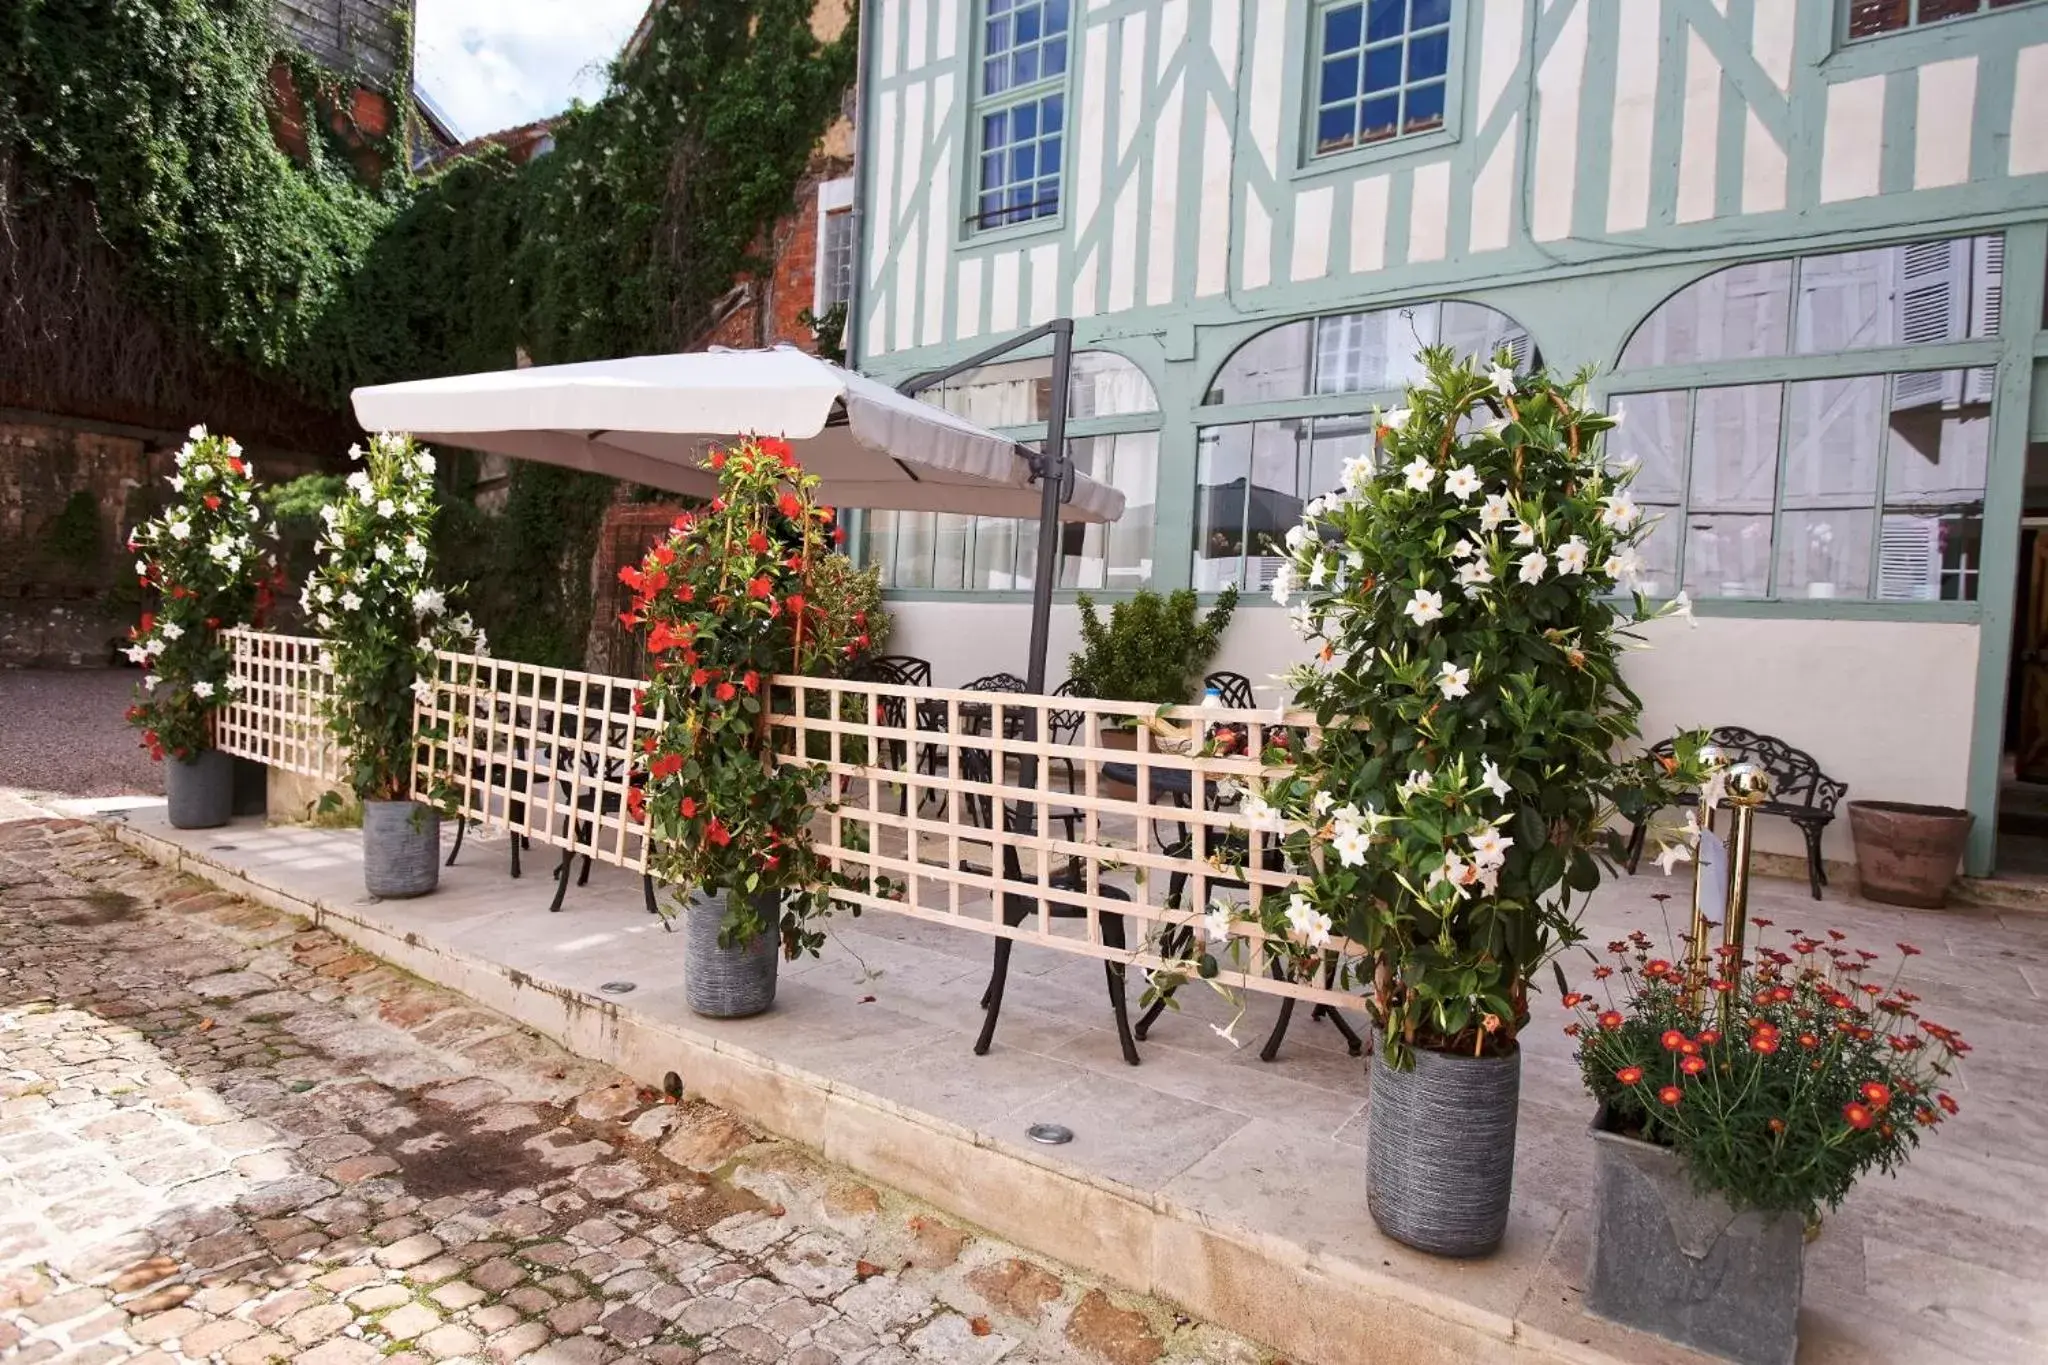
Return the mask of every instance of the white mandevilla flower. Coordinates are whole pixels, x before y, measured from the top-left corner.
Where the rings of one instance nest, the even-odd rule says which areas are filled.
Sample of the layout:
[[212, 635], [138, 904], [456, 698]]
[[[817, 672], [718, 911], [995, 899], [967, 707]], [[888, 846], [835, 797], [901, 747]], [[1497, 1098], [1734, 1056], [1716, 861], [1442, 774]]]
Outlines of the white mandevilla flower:
[[333, 619], [328, 613], [320, 613], [316, 619], [316, 623], [320, 629], [324, 631], [333, 629]]
[[354, 591], [345, 591], [340, 598], [340, 605], [344, 610], [352, 612], [361, 607], [362, 599]]
[[420, 589], [413, 594], [412, 605], [415, 615], [421, 617], [441, 614], [445, 609], [445, 596], [440, 590], [430, 587]]
[[1413, 491], [1428, 491], [1433, 485], [1437, 472], [1435, 468], [1425, 457], [1418, 455], [1407, 465], [1403, 467], [1406, 486]]
[[1497, 868], [1504, 863], [1507, 849], [1513, 846], [1513, 840], [1501, 835], [1498, 830], [1487, 825], [1467, 837], [1472, 850], [1472, 860], [1482, 868]]
[[209, 434], [205, 424], [196, 424], [188, 430], [188, 437], [195, 442], [205, 440]]
[[1297, 893], [1290, 898], [1287, 920], [1291, 932], [1298, 936], [1310, 949], [1319, 949], [1329, 941], [1333, 925], [1329, 915], [1316, 911], [1307, 898]]
[[153, 691], [161, 684], [162, 679], [159, 675], [149, 674], [142, 679], [142, 686], [147, 690]]
[[1393, 431], [1399, 431], [1404, 427], [1410, 415], [1410, 409], [1403, 407], [1377, 414], [1377, 425]]
[[1470, 559], [1480, 554], [1479, 548], [1470, 538], [1461, 538], [1452, 548], [1450, 556], [1455, 562]]
[[193, 695], [203, 700], [210, 699], [215, 691], [214, 686], [210, 681], [200, 680], [192, 683], [191, 688]]
[[1467, 893], [1467, 889], [1474, 879], [1475, 869], [1463, 860], [1454, 852], [1446, 852], [1442, 864], [1432, 872], [1426, 884], [1426, 889], [1431, 889], [1440, 884], [1449, 882], [1461, 897]]
[[1294, 572], [1292, 563], [1282, 563], [1275, 572], [1270, 591], [1271, 597], [1275, 604], [1283, 607], [1287, 605], [1294, 586]]
[[313, 595], [323, 605], [331, 604], [334, 599], [334, 591], [331, 586], [321, 583]]
[[428, 557], [427, 547], [415, 537], [407, 537], [404, 546], [404, 551], [407, 558], [416, 564], [424, 564]]
[[1321, 588], [1327, 583], [1330, 572], [1330, 560], [1326, 557], [1318, 553], [1312, 560], [1307, 582], [1311, 588]]
[[1624, 409], [1618, 407], [1607, 415], [1613, 426], [1618, 429], [1624, 425], [1625, 413]]
[[429, 451], [422, 449], [417, 452], [415, 459], [415, 468], [420, 478], [431, 478], [435, 472], [435, 459]]
[[170, 535], [176, 540], [185, 540], [190, 537], [192, 528], [190, 522], [182, 519], [171, 522], [167, 529]]
[[1255, 829], [1279, 829], [1283, 822], [1281, 813], [1256, 792], [1246, 791], [1242, 798], [1240, 812], [1246, 824]]
[[181, 638], [184, 633], [184, 629], [174, 622], [163, 622], [159, 628], [160, 632], [165, 639], [174, 641]]
[[1624, 548], [1609, 557], [1602, 566], [1602, 571], [1625, 589], [1632, 589], [1640, 578], [1642, 569], [1642, 562], [1637, 552], [1632, 548]]
[[1328, 790], [1317, 790], [1311, 800], [1311, 808], [1318, 817], [1327, 816], [1335, 804], [1335, 797]]
[[1442, 594], [1418, 587], [1409, 602], [1402, 608], [1416, 625], [1424, 625], [1439, 619], [1444, 615]]
[[1580, 537], [1573, 536], [1555, 552], [1558, 574], [1563, 575], [1575, 575], [1583, 573], [1588, 563], [1589, 547]]
[[145, 664], [151, 653], [145, 644], [138, 644], [123, 651], [130, 661], [137, 664]]
[[1358, 456], [1347, 460], [1341, 468], [1340, 483], [1345, 490], [1354, 495], [1362, 493], [1369, 485], [1374, 475], [1374, 460], [1369, 456]]
[[389, 498], [377, 500], [376, 509], [377, 515], [382, 518], [389, 518], [395, 516], [397, 509], [395, 503]]
[[1509, 796], [1511, 788], [1501, 771], [1491, 758], [1482, 758], [1482, 768], [1481, 785], [1493, 793], [1496, 798], [1504, 800]]
[[1671, 614], [1686, 620], [1691, 627], [1697, 628], [1697, 621], [1694, 615], [1693, 604], [1688, 592], [1681, 590], [1673, 600], [1670, 608]]
[[1416, 796], [1429, 790], [1434, 780], [1432, 773], [1426, 770], [1411, 770], [1407, 776], [1397, 787], [1397, 792], [1404, 800], [1411, 800]]
[[1435, 682], [1444, 697], [1449, 700], [1469, 695], [1470, 670], [1459, 667], [1451, 661], [1446, 661], [1441, 664], [1439, 674]]
[[1285, 540], [1286, 549], [1291, 552], [1297, 552], [1311, 540], [1312, 533], [1306, 522], [1298, 522], [1286, 531]]
[[246, 686], [245, 680], [238, 675], [230, 674], [222, 683], [224, 690], [230, 694], [240, 694]]
[[415, 699], [422, 703], [430, 703], [434, 697], [435, 687], [433, 682], [425, 678], [416, 678], [411, 687]]
[[135, 561], [135, 571], [138, 576], [146, 576], [149, 572], [149, 566], [147, 561], [143, 559], [139, 559]]
[[223, 539], [217, 539], [209, 544], [208, 550], [210, 557], [217, 561], [225, 561], [234, 551], [234, 547], [231, 541]]
[[1640, 518], [1640, 510], [1626, 491], [1622, 491], [1603, 499], [1603, 507], [1598, 519], [1602, 525], [1624, 534], [1633, 528]]
[[1444, 491], [1462, 502], [1468, 501], [1481, 487], [1481, 482], [1474, 467], [1469, 464], [1450, 471], [1445, 476]]
[[186, 479], [182, 476], [172, 476], [169, 481], [173, 491], [182, 494], [186, 486]]
[[1518, 521], [1516, 532], [1512, 539], [1512, 543], [1516, 546], [1525, 548], [1535, 546], [1538, 541], [1537, 526], [1533, 523], [1525, 521]]
[[1213, 901], [1203, 917], [1203, 927], [1206, 938], [1212, 946], [1223, 944], [1229, 939], [1231, 926], [1235, 918], [1235, 907], [1226, 901], [1218, 899]]
[[1546, 571], [1548, 560], [1540, 550], [1532, 550], [1518, 561], [1520, 568], [1518, 576], [1521, 582], [1532, 585], [1540, 582]]
[[1456, 573], [1456, 581], [1467, 589], [1492, 583], [1494, 577], [1484, 561], [1476, 559], [1459, 567]]
[[320, 510], [320, 515], [324, 523], [331, 528], [338, 522], [342, 514], [338, 507], [331, 505], [325, 505]]
[[1495, 493], [1487, 496], [1480, 510], [1480, 521], [1482, 530], [1491, 532], [1514, 517], [1513, 503], [1503, 494]]
[[1512, 368], [1496, 365], [1489, 370], [1489, 378], [1496, 391], [1503, 395], [1511, 395], [1515, 392], [1516, 378]]
[[1356, 867], [1364, 864], [1369, 846], [1368, 836], [1359, 825], [1345, 823], [1338, 826], [1332, 840], [1332, 845], [1342, 865]]
[[1311, 638], [1320, 632], [1323, 620], [1314, 610], [1311, 604], [1302, 601], [1289, 608], [1290, 623], [1295, 632], [1303, 639]]
[[393, 557], [392, 547], [387, 543], [380, 542], [374, 548], [373, 555], [378, 563], [390, 563]]

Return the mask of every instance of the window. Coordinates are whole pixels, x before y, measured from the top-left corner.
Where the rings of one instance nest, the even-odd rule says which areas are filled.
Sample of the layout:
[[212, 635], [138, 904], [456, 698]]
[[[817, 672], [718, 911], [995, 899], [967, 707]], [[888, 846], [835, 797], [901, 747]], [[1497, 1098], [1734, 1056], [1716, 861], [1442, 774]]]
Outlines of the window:
[[[1152, 547], [1158, 466], [1160, 404], [1145, 372], [1127, 358], [1108, 351], [1080, 351], [1073, 354], [1068, 418], [1091, 423], [1090, 433], [1069, 438], [1067, 449], [1079, 472], [1120, 489], [1126, 496], [1126, 511], [1115, 524], [1062, 527], [1057, 583], [1066, 588], [1114, 590], [1148, 585], [1152, 576]], [[862, 564], [879, 566], [885, 589], [1029, 591], [1036, 563], [1037, 521], [929, 513], [869, 512], [860, 544]], [[925, 399], [985, 426], [1015, 430], [1028, 445], [1042, 441], [1051, 395], [1051, 360], [1044, 356], [981, 366], [924, 393]]]
[[[1418, 351], [1442, 343], [1461, 355], [1493, 356], [1505, 348], [1519, 370], [1542, 364], [1529, 334], [1510, 317], [1484, 305], [1460, 301], [1429, 301], [1403, 307], [1298, 320], [1271, 328], [1242, 343], [1220, 368], [1205, 398], [1204, 407], [1221, 408], [1198, 433], [1192, 586], [1214, 592], [1229, 584], [1257, 591], [1268, 587], [1286, 555], [1284, 538], [1311, 499], [1335, 490], [1346, 462], [1377, 455], [1370, 414], [1374, 406], [1398, 407], [1403, 389], [1423, 376]], [[1326, 411], [1231, 423], [1228, 407], [1303, 399]]]
[[[1036, 521], [925, 512], [869, 512], [862, 544], [862, 564], [880, 566], [882, 587], [892, 589], [1029, 591], [1036, 562], [1038, 527]], [[1065, 588], [1114, 590], [1142, 587], [1151, 582], [1151, 560], [1158, 459], [1157, 431], [1074, 438], [1067, 446], [1079, 472], [1118, 488], [1127, 498], [1125, 514], [1115, 523], [1064, 526], [1061, 531], [1058, 584]]]
[[1446, 113], [1451, 27], [1451, 0], [1324, 0], [1312, 14], [1317, 31], [1314, 127], [1314, 148], [1320, 155], [1441, 128]]
[[1273, 328], [1242, 344], [1223, 365], [1204, 400], [1206, 404], [1235, 404], [1330, 394], [1381, 393], [1393, 395], [1422, 376], [1417, 353], [1428, 345], [1446, 344], [1462, 355], [1491, 356], [1506, 347], [1519, 367], [1527, 368], [1535, 352], [1527, 332], [1506, 315], [1481, 305], [1462, 302], [1429, 302], [1406, 307], [1301, 320]]
[[985, 0], [979, 94], [975, 112], [979, 123], [979, 162], [974, 225], [982, 229], [1053, 216], [1059, 211], [1068, 50], [1068, 0]]
[[2033, 0], [1844, 0], [1846, 36], [1851, 40], [1891, 33], [2027, 4]]
[[1227, 585], [1263, 591], [1288, 557], [1283, 538], [1302, 518], [1307, 501], [1337, 488], [1344, 463], [1359, 456], [1371, 458], [1376, 448], [1369, 415], [1334, 418], [1302, 418], [1211, 427], [1199, 431], [1192, 584], [1199, 592], [1219, 591]]
[[833, 307], [846, 303], [851, 298], [854, 247], [853, 178], [845, 177], [820, 184], [818, 192], [818, 233], [816, 253], [813, 315], [823, 318]]
[[1698, 599], [1968, 601], [1976, 598], [1994, 383], [1993, 368], [1930, 364], [1890, 372], [1802, 377], [1802, 356], [1833, 357], [1873, 348], [1952, 347], [1996, 335], [2002, 275], [2003, 238], [1980, 236], [1741, 265], [1722, 270], [1675, 294], [1640, 326], [1623, 352], [1618, 388], [1626, 390], [1628, 370], [1783, 357], [1780, 378], [1620, 392], [1611, 405], [1623, 424], [1607, 438], [1610, 457], [1641, 460], [1635, 497], [1658, 520], [1644, 545], [1646, 593], [1668, 596], [1682, 588]]

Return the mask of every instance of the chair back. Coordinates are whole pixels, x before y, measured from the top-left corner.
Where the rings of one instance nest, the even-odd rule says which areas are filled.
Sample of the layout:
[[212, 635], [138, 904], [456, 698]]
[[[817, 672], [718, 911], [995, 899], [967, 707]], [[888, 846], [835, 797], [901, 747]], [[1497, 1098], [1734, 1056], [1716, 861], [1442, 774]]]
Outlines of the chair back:
[[1219, 671], [1207, 675], [1204, 681], [1206, 687], [1216, 689], [1225, 708], [1251, 709], [1256, 706], [1253, 690], [1248, 678], [1235, 672]]
[[[1047, 712], [1047, 719], [1050, 741], [1057, 743], [1073, 743], [1077, 737], [1084, 719], [1084, 713], [1078, 709], [1054, 709]], [[1052, 695], [1070, 697], [1079, 695], [1077, 683], [1070, 677], [1061, 683]]]
[[961, 690], [984, 692], [1003, 692], [1024, 693], [1029, 691], [1028, 683], [1024, 679], [1007, 672], [999, 672], [978, 678], [963, 685]]
[[857, 674], [864, 680], [882, 681], [907, 686], [931, 686], [932, 667], [929, 661], [909, 655], [879, 655], [865, 660]]

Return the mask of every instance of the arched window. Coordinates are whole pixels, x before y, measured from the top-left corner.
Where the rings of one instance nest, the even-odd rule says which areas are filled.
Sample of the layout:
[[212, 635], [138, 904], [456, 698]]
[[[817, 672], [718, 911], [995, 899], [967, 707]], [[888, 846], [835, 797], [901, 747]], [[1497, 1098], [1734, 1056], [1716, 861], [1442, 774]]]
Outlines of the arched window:
[[[1997, 331], [2003, 238], [1979, 236], [1737, 265], [1682, 288], [1643, 321], [1624, 349], [1609, 397], [1623, 425], [1609, 437], [1609, 453], [1642, 461], [1637, 498], [1662, 518], [1644, 547], [1655, 593], [1684, 589], [1696, 598], [1925, 601], [1975, 600], [1995, 373], [1980, 354]], [[1877, 348], [1922, 352], [1865, 373], [1842, 374], [1842, 356]]]
[[[1068, 588], [1138, 588], [1150, 583], [1154, 503], [1156, 499], [1160, 414], [1155, 389], [1142, 370], [1127, 358], [1108, 351], [1083, 351], [1073, 354], [1068, 406], [1068, 453], [1080, 472], [1116, 487], [1126, 495], [1125, 514], [1114, 524], [1063, 527], [1059, 583]], [[955, 514], [878, 511], [868, 512], [861, 542], [862, 564], [879, 565], [885, 589], [1029, 591], [1036, 560], [1036, 522]], [[1051, 396], [1051, 360], [1041, 357], [986, 365], [951, 379], [922, 395], [926, 400], [1034, 446], [1043, 440]]]
[[[1205, 397], [1198, 447], [1192, 583], [1200, 591], [1216, 591], [1229, 584], [1263, 590], [1285, 558], [1283, 538], [1311, 498], [1335, 488], [1344, 462], [1375, 450], [1370, 414], [1373, 406], [1396, 407], [1406, 386], [1422, 377], [1418, 351], [1442, 343], [1460, 353], [1490, 357], [1506, 348], [1519, 370], [1541, 365], [1531, 337], [1513, 318], [1485, 306], [1461, 301], [1430, 301], [1390, 309], [1339, 314], [1280, 324], [1245, 341], [1221, 366]], [[1256, 420], [1229, 421], [1229, 408], [1300, 400], [1301, 415], [1273, 416], [1267, 407]]]

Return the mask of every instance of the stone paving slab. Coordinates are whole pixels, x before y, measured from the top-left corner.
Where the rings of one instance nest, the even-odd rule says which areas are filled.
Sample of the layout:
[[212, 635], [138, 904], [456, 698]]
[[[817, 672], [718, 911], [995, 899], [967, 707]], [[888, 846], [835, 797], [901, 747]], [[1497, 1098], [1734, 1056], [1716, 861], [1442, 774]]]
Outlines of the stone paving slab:
[[[1020, 946], [994, 1052], [970, 1055], [989, 943], [981, 936], [882, 914], [837, 921], [823, 959], [785, 966], [776, 1010], [753, 1021], [716, 1022], [690, 1016], [682, 1000], [682, 945], [641, 911], [637, 880], [602, 866], [550, 917], [546, 873], [510, 882], [498, 841], [478, 840], [434, 896], [411, 902], [367, 902], [354, 840], [346, 833], [254, 826], [182, 835], [139, 813], [125, 834], [221, 881], [313, 912], [344, 934], [652, 1081], [683, 1056], [694, 1083], [744, 1117], [1012, 1238], [1275, 1343], [1307, 1361], [1348, 1362], [1369, 1338], [1375, 1359], [1541, 1358], [1676, 1361], [1697, 1358], [1580, 1312], [1590, 1186], [1587, 1109], [1565, 1038], [1540, 1024], [1527, 1035], [1515, 1208], [1502, 1252], [1469, 1265], [1415, 1254], [1378, 1235], [1363, 1208], [1366, 1075], [1333, 1029], [1299, 1014], [1276, 1065], [1255, 1059], [1275, 1007], [1260, 998], [1225, 1040], [1230, 1008], [1198, 989], [1156, 1027], [1135, 1070], [1117, 1055], [1098, 963]], [[1894, 1180], [1877, 1177], [1859, 1188], [1808, 1251], [1801, 1361], [2004, 1361], [2048, 1357], [2048, 1334], [2031, 1303], [2047, 1300], [2048, 1217], [2011, 1191], [2048, 1189], [2048, 1074], [2025, 1041], [2048, 1023], [2048, 915], [1974, 908], [1913, 913], [1838, 895], [1816, 905], [1800, 883], [1759, 879], [1752, 913], [1815, 930], [1834, 926], [1877, 948], [1905, 938], [1924, 948], [1905, 979], [1940, 1017], [1975, 1041], [1963, 1112]], [[1659, 895], [1683, 887], [1652, 874], [1603, 887], [1586, 916], [1595, 943], [1637, 927], [1662, 934]], [[1070, 1147], [1032, 1149], [1020, 1132], [1036, 1119], [1055, 1119], [1078, 1131]], [[611, 998], [600, 987], [623, 977], [636, 989]]]
[[1020, 1252], [687, 1097], [680, 1103], [369, 956], [335, 935], [137, 857], [96, 827], [35, 820], [0, 824], [0, 1358], [13, 1362], [301, 1361], [313, 1365], [458, 1362], [855, 1365], [1271, 1365], [1268, 1350]]

